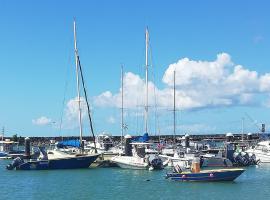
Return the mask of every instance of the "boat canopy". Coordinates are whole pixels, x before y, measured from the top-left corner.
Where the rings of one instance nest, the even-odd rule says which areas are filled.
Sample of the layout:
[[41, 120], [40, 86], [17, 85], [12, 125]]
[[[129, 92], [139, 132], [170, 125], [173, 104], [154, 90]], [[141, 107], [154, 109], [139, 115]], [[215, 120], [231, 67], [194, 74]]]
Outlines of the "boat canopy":
[[67, 140], [59, 142], [58, 141], [57, 146], [58, 148], [71, 147], [80, 147], [81, 145], [80, 146], [80, 141], [78, 140]]
[[146, 133], [142, 136], [137, 137], [133, 139], [132, 138], [132, 142], [148, 142], [149, 141], [149, 137], [148, 133]]

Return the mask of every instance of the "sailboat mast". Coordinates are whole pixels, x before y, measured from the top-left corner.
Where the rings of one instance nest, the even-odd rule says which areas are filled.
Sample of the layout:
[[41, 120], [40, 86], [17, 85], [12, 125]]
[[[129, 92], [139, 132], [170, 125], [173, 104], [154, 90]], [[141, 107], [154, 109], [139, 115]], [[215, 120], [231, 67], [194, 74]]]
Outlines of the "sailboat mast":
[[78, 118], [79, 122], [80, 136], [80, 143], [82, 146], [82, 117], [81, 110], [80, 93], [80, 86], [79, 75], [78, 58], [77, 39], [76, 41], [76, 23], [74, 19], [74, 40], [75, 56], [76, 72], [77, 91], [78, 108]]
[[174, 89], [173, 93], [174, 97], [174, 106], [173, 110], [174, 116], [174, 144], [176, 141], [176, 101], [175, 88], [175, 84], [176, 86], [175, 81], [175, 75], [176, 73], [174, 69]]
[[123, 84], [123, 64], [121, 67], [121, 145], [123, 145], [123, 137], [124, 133], [123, 132], [124, 124], [123, 120], [124, 110], [123, 105], [124, 101], [124, 97], [123, 92], [124, 94], [123, 89], [124, 89]]
[[145, 81], [146, 89], [145, 110], [145, 133], [148, 133], [148, 53], [149, 39], [149, 35], [148, 28], [146, 28], [145, 38], [146, 46], [146, 53], [145, 51], [146, 58], [145, 69], [146, 67]]

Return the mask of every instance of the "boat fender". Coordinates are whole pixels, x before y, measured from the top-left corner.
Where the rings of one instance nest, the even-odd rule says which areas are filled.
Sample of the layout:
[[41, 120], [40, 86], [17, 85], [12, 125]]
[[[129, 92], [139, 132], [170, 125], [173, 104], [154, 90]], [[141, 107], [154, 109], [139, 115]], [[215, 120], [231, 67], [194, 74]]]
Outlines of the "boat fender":
[[208, 175], [212, 178], [215, 176], [213, 175], [215, 174], [211, 173]]

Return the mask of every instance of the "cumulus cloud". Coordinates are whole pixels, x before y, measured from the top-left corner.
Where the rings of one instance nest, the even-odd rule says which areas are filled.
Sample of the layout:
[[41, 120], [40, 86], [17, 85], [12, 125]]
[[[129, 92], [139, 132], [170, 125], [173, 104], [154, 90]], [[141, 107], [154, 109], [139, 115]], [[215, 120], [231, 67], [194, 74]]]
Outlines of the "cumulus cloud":
[[[71, 129], [75, 128], [79, 126], [78, 124], [79, 108], [78, 101], [78, 97], [77, 97], [70, 99], [67, 103], [64, 111], [63, 126], [61, 126], [65, 129]], [[87, 116], [87, 105], [84, 97], [80, 97], [80, 102], [81, 112], [82, 122]]]
[[52, 123], [52, 120], [44, 116], [40, 117], [36, 119], [33, 119], [32, 122], [35, 126], [36, 125], [43, 126], [48, 125]]
[[114, 117], [110, 116], [107, 120], [107, 122], [111, 124], [115, 124], [116, 123], [116, 119]]
[[[176, 105], [178, 109], [196, 109], [223, 106], [249, 105], [254, 103], [254, 96], [257, 94], [265, 94], [270, 91], [270, 73], [259, 75], [258, 72], [250, 70], [241, 65], [233, 63], [230, 55], [226, 53], [219, 53], [214, 61], [198, 61], [187, 58], [181, 59], [175, 63], [169, 65], [164, 74], [162, 80], [165, 86], [161, 89], [157, 88], [152, 82], [149, 82], [149, 105], [152, 106], [156, 105], [163, 107], [173, 107], [173, 79], [174, 70], [176, 73]], [[124, 106], [127, 108], [134, 108], [144, 105], [145, 87], [144, 80], [138, 75], [128, 71], [124, 76]], [[107, 91], [94, 98], [96, 106], [107, 107], [121, 107], [121, 88], [118, 93], [114, 94], [111, 91]]]

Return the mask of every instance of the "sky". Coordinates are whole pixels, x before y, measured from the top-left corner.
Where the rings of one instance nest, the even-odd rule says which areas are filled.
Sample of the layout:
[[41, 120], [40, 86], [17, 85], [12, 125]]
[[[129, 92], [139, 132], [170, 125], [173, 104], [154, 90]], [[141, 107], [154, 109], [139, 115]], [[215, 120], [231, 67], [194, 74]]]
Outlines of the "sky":
[[[78, 109], [76, 97], [76, 83], [73, 32], [73, 20], [76, 19], [78, 50], [82, 66], [96, 135], [104, 132], [114, 135], [121, 135], [121, 68], [123, 64], [124, 121], [126, 128], [124, 134], [139, 135], [144, 134], [145, 74], [145, 28], [149, 29], [149, 135], [173, 134], [173, 72], [176, 71], [176, 134], [185, 134], [240, 133], [244, 123], [244, 132], [259, 132], [260, 124], [265, 123], [267, 131], [270, 124], [270, 64], [269, 55], [270, 43], [269, 2], [265, 0], [214, 1], [210, 0], [199, 1], [189, 0], [174, 1], [150, 0], [146, 1], [140, 0], [134, 1], [114, 0], [110, 1], [100, 0], [55, 1], [13, 0], [0, 0], [0, 22], [1, 26], [0, 37], [0, 128], [4, 127], [5, 135], [10, 136], [16, 134], [22, 136], [79, 136], [78, 121]], [[89, 125], [84, 97], [82, 99], [83, 135], [89, 135]]]

